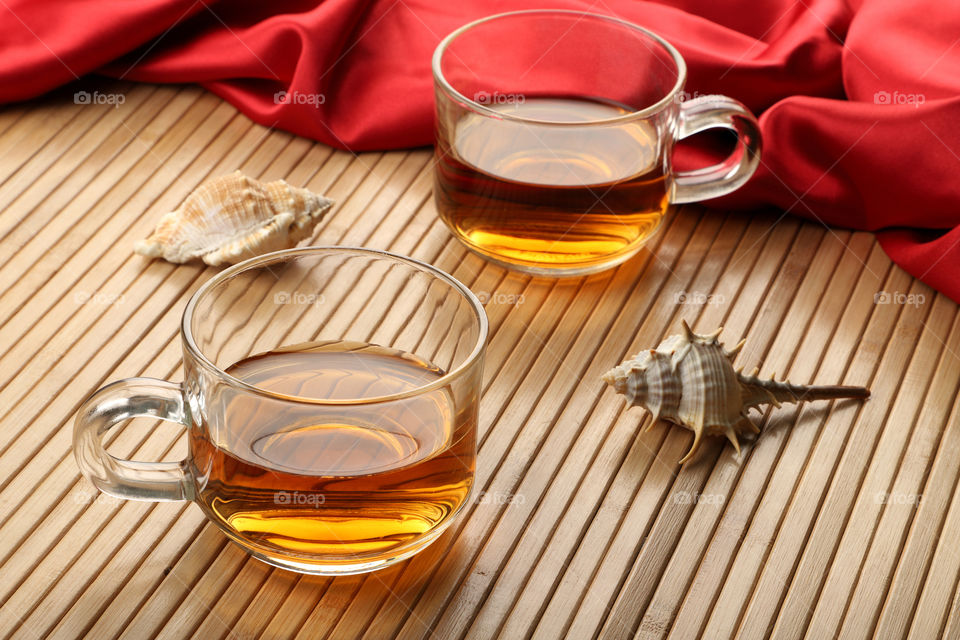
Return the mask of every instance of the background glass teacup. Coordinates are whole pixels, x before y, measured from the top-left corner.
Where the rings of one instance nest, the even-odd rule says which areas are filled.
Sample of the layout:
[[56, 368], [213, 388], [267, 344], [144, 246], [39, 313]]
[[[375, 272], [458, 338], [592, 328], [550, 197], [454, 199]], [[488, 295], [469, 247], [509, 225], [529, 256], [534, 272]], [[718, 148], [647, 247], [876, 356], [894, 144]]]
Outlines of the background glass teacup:
[[[739, 102], [723, 96], [707, 96], [684, 102], [685, 62], [673, 46], [652, 32], [615, 18], [560, 10], [534, 10], [497, 15], [468, 24], [442, 40], [433, 57], [436, 101], [436, 146], [435, 197], [439, 215], [458, 238], [476, 252], [496, 262], [531, 273], [549, 275], [576, 275], [610, 268], [635, 254], [657, 229], [668, 206], [716, 197], [734, 191], [750, 178], [759, 162], [760, 140], [756, 118]], [[711, 127], [734, 130], [739, 140], [733, 153], [717, 166], [679, 173], [670, 166], [674, 142]]]

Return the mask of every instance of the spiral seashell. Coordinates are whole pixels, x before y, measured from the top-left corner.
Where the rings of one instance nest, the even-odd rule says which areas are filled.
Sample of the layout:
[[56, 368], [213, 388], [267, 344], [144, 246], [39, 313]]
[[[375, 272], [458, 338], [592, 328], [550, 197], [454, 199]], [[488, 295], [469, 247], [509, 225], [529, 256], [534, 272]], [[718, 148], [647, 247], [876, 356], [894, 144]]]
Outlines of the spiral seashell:
[[334, 202], [306, 189], [294, 187], [282, 180], [264, 183], [238, 172], [206, 181], [189, 195], [178, 209], [163, 216], [152, 234], [135, 246], [135, 253], [150, 257], [159, 257], [176, 264], [199, 259], [209, 265], [233, 264], [260, 254], [291, 247], [310, 234]]
[[681, 464], [690, 459], [698, 449], [704, 434], [725, 436], [740, 454], [738, 436], [746, 432], [759, 433], [759, 429], [747, 416], [747, 411], [769, 403], [779, 407], [781, 403], [840, 398], [868, 398], [871, 392], [867, 388], [844, 386], [807, 386], [775, 381], [775, 375], [766, 381], [756, 377], [757, 369], [750, 375], [744, 375], [741, 370], [735, 370], [732, 363], [746, 341], [741, 341], [731, 350], [726, 350], [718, 339], [722, 328], [708, 335], [695, 334], [684, 320], [683, 334], [667, 337], [657, 348], [644, 351], [607, 372], [601, 378], [625, 397], [631, 406], [643, 406], [652, 416], [648, 429], [660, 418], [688, 429], [694, 433], [694, 441], [688, 453], [680, 460]]

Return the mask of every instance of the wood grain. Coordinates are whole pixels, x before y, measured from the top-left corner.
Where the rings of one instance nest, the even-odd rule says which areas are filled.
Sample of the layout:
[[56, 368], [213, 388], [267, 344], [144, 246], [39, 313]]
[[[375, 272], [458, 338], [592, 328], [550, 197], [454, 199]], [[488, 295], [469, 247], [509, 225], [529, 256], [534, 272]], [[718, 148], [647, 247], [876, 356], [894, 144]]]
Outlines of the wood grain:
[[[955, 490], [960, 476], [960, 319], [956, 305], [892, 265], [871, 236], [786, 218], [685, 208], [673, 212], [646, 252], [608, 274], [561, 280], [529, 278], [486, 263], [455, 242], [437, 219], [431, 195], [432, 156], [429, 150], [352, 154], [253, 124], [221, 100], [194, 87], [103, 84], [126, 98], [122, 105], [79, 105], [57, 95], [0, 110], [0, 567], [0, 636], [22, 638], [521, 638], [932, 637], [960, 635], [960, 501]], [[188, 298], [215, 269], [148, 261], [131, 253], [132, 245], [205, 178], [238, 169], [265, 179], [281, 178], [331, 196], [338, 204], [316, 230], [313, 242], [384, 248], [435, 263], [487, 297], [491, 334], [483, 382], [478, 479], [481, 495], [445, 535], [417, 557], [380, 573], [336, 579], [296, 575], [260, 564], [232, 545], [190, 504], [125, 502], [100, 495], [79, 475], [70, 450], [73, 414], [87, 395], [110, 380], [140, 375], [181, 379], [178, 319]], [[650, 420], [599, 382], [602, 371], [678, 329], [681, 319], [704, 331], [723, 324], [725, 340], [749, 339], [736, 364], [800, 382], [866, 384], [874, 390], [870, 401], [790, 406], [765, 414], [762, 434], [736, 455], [724, 441], [710, 441], [690, 465], [678, 466], [691, 434]], [[168, 424], [136, 419], [108, 444], [115, 455], [174, 460], [186, 454], [182, 434]]]

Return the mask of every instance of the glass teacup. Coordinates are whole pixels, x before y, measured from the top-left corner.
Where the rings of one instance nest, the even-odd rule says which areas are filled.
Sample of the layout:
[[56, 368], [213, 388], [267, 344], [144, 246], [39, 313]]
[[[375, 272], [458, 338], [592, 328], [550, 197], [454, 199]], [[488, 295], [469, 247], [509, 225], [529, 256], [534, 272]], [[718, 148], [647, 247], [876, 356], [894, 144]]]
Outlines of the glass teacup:
[[[203, 285], [187, 304], [181, 325], [185, 380], [180, 384], [142, 377], [112, 383], [93, 394], [79, 410], [74, 436], [75, 455], [82, 472], [103, 492], [123, 498], [147, 500], [193, 500], [228, 537], [254, 556], [273, 565], [302, 572], [331, 575], [365, 572], [392, 564], [422, 550], [449, 525], [469, 499], [475, 471], [478, 398], [488, 324], [481, 303], [465, 286], [436, 268], [413, 259], [365, 248], [310, 247], [267, 254], [227, 269]], [[104, 449], [104, 436], [132, 417], [155, 417], [186, 426], [190, 454], [181, 462], [143, 462], [116, 458]]]

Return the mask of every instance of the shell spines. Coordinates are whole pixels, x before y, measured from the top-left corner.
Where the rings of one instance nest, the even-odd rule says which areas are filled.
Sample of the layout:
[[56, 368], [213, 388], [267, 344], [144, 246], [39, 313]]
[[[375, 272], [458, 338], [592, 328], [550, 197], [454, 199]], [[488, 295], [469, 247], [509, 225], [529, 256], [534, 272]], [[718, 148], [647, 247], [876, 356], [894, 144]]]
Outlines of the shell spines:
[[870, 391], [862, 387], [837, 385], [799, 385], [773, 379], [763, 379], [753, 376], [747, 376], [740, 374], [739, 379], [744, 392], [744, 409], [754, 408], [762, 404], [771, 403], [778, 407], [782, 403], [796, 403], [809, 401], [843, 399], [849, 398], [856, 399], [865, 399], [870, 397]]

